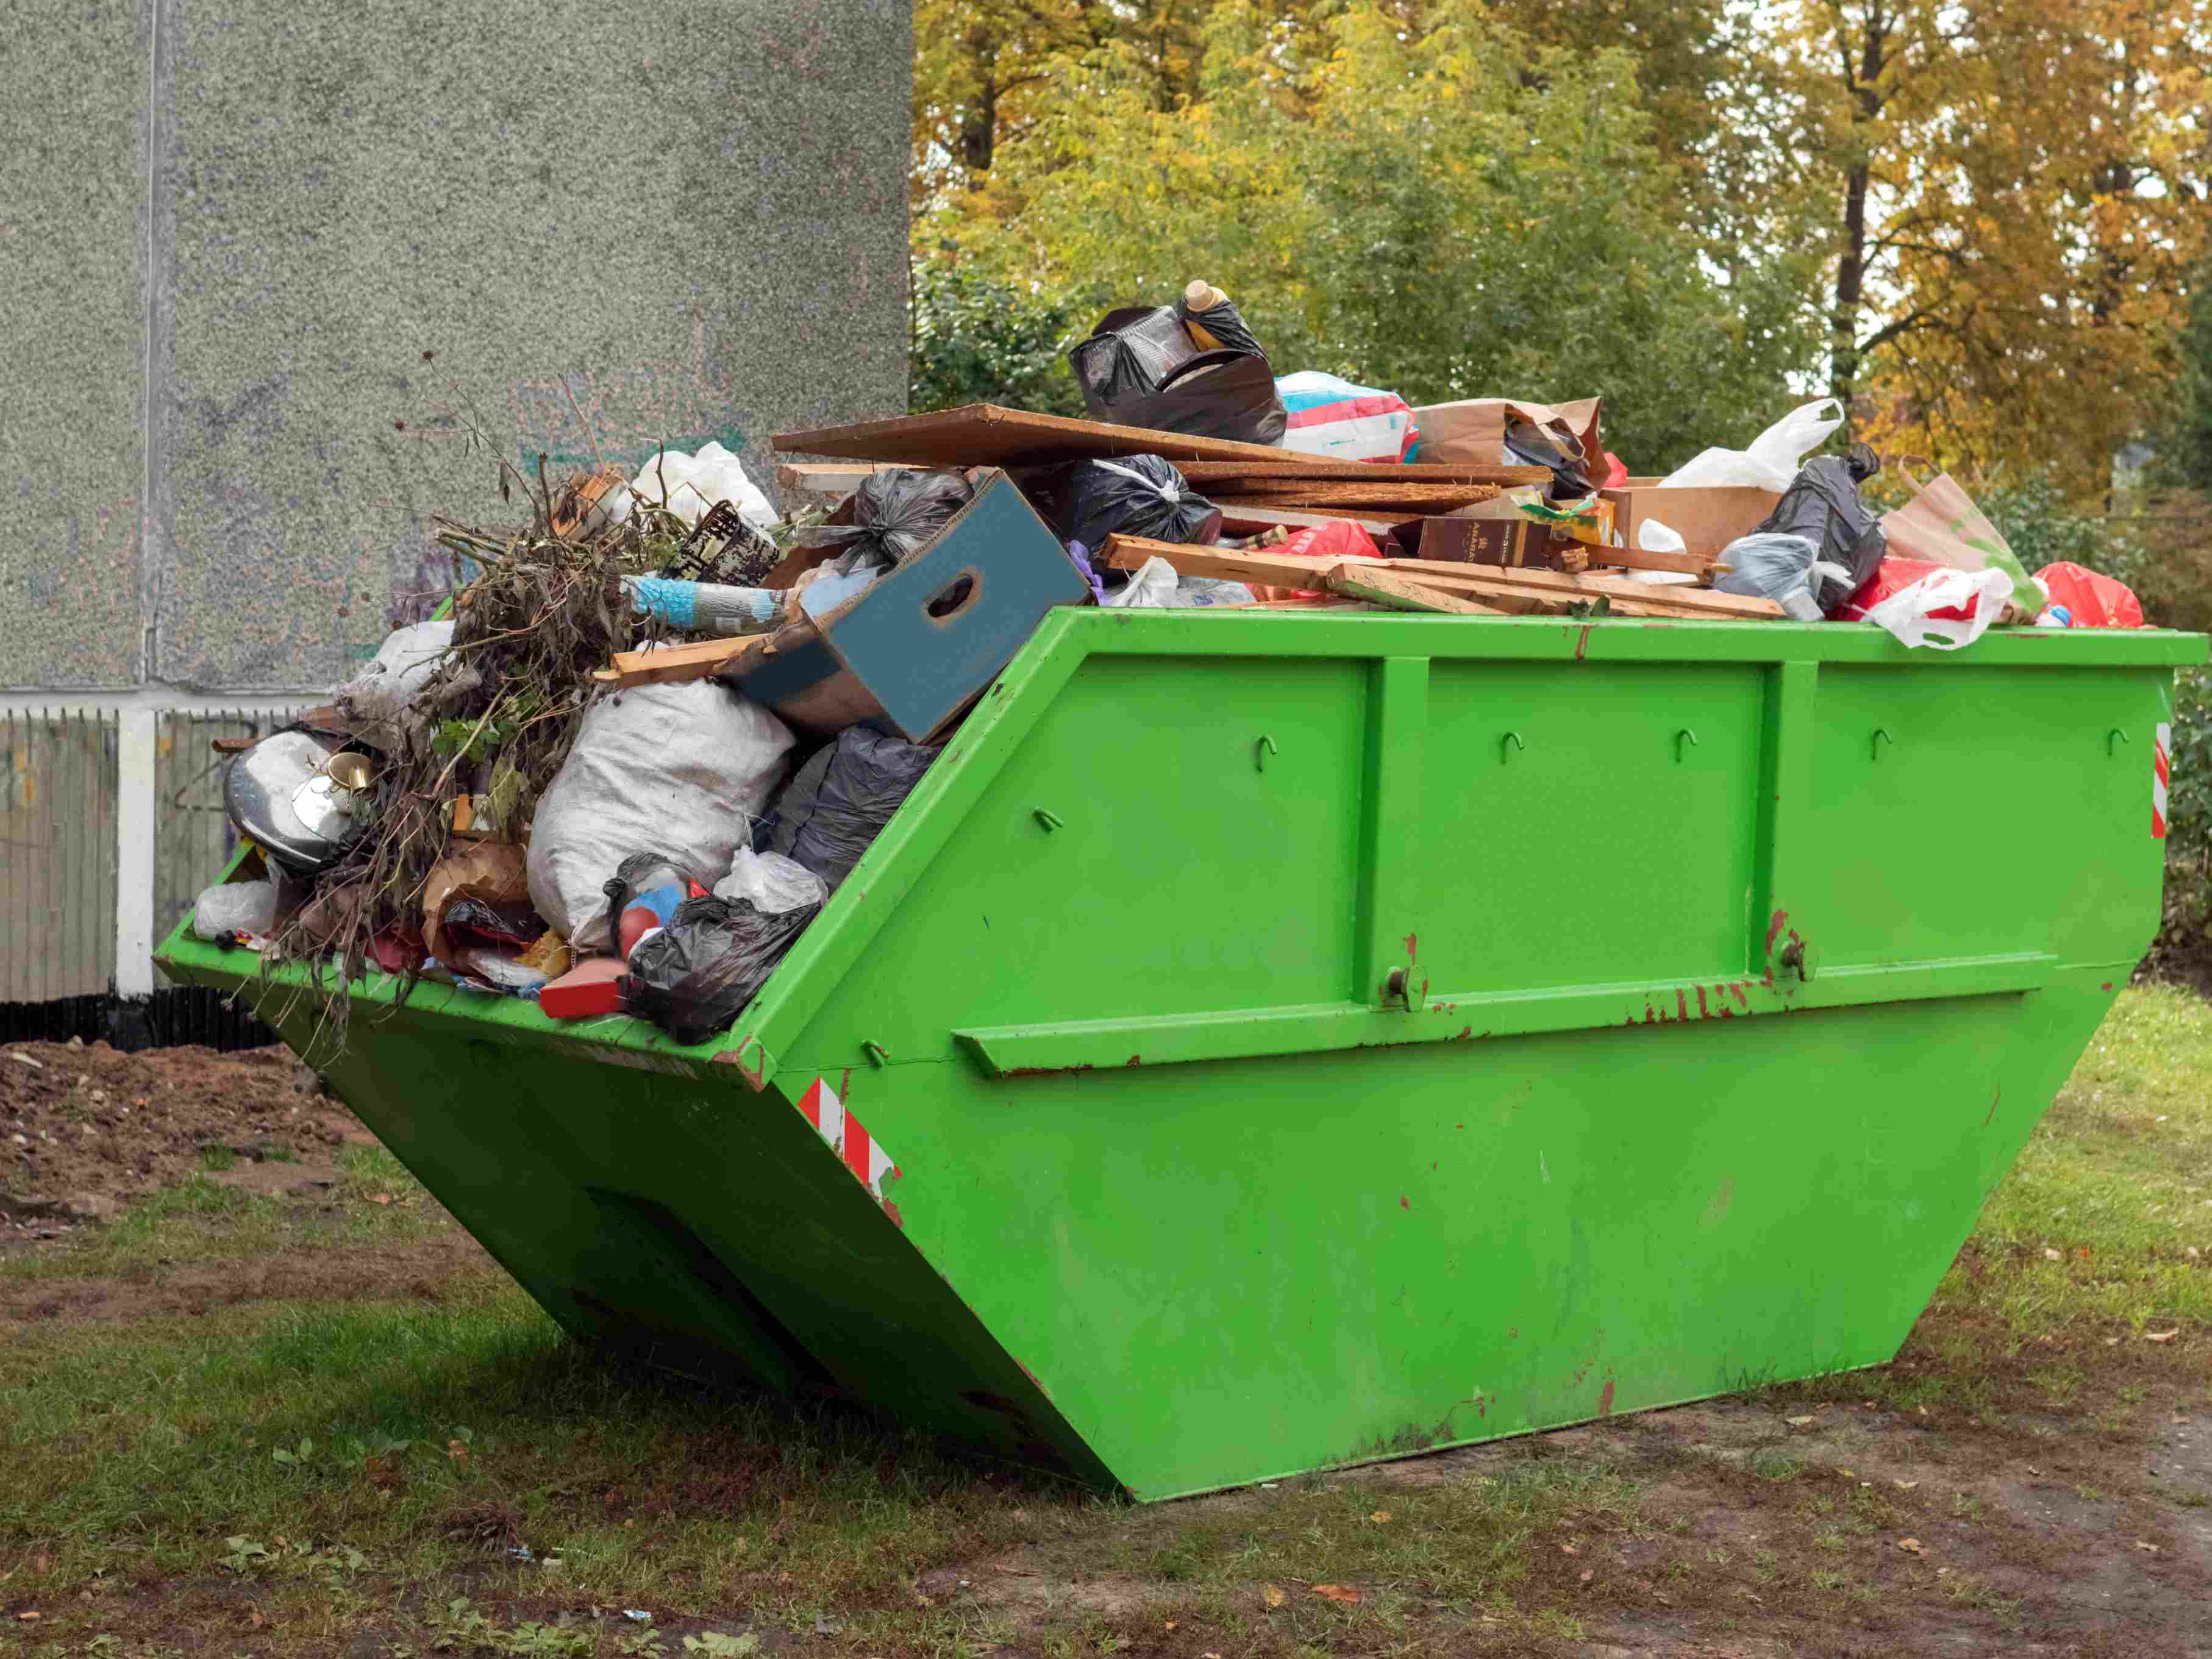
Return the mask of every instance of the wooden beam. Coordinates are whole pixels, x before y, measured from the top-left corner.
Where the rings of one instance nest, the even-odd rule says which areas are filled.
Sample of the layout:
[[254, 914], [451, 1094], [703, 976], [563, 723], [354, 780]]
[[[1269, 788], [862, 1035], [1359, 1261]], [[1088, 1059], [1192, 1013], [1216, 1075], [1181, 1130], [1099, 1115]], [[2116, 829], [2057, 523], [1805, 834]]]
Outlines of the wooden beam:
[[1663, 605], [1698, 614], [1740, 620], [1778, 620], [1784, 616], [1776, 602], [1755, 597], [1722, 593], [1705, 589], [1642, 583], [1629, 578], [1442, 561], [1391, 559], [1383, 562], [1419, 581], [1439, 586], [1500, 583], [1589, 598], [1604, 594], [1644, 605]]
[[1329, 591], [1398, 611], [1473, 616], [1501, 616], [1507, 613], [1497, 608], [1461, 599], [1439, 588], [1427, 587], [1393, 572], [1375, 568], [1370, 562], [1346, 562], [1329, 569], [1323, 581]]
[[1553, 474], [1547, 468], [1427, 463], [1401, 465], [1335, 460], [1284, 450], [1277, 452], [1283, 459], [1270, 465], [1236, 461], [1198, 460], [1176, 463], [1188, 482], [1202, 486], [1218, 485], [1224, 489], [1256, 487], [1285, 480], [1343, 480], [1364, 483], [1384, 482], [1494, 484], [1507, 487], [1550, 483]]
[[594, 671], [594, 679], [626, 689], [643, 685], [680, 684], [735, 672], [741, 659], [757, 651], [764, 654], [769, 635], [758, 635], [737, 638], [720, 639], [654, 650], [615, 653], [610, 668]]
[[776, 481], [784, 488], [805, 493], [842, 496], [852, 493], [872, 472], [912, 470], [901, 464], [861, 461], [831, 463], [782, 463], [776, 468]]

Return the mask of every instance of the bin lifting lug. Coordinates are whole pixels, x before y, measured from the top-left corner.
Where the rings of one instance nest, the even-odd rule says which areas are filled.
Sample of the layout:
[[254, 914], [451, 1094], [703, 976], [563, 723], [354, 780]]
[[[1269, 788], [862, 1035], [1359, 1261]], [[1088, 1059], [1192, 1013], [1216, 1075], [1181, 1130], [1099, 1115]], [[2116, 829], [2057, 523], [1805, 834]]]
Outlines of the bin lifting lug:
[[1779, 967], [1802, 981], [1808, 981], [1814, 975], [1814, 963], [1806, 944], [1802, 939], [1793, 938], [1782, 949], [1777, 959]]
[[1385, 1006], [1402, 1007], [1406, 1012], [1420, 1012], [1425, 1005], [1426, 980], [1416, 983], [1412, 980], [1410, 969], [1401, 968], [1392, 969], [1385, 981]]

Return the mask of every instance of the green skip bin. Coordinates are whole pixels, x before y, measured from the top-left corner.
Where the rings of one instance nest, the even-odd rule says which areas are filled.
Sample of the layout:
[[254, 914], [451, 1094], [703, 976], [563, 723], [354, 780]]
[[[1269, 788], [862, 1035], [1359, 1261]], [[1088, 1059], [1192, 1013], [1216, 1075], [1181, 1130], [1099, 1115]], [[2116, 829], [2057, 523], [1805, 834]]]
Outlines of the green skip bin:
[[[561, 1027], [526, 1001], [365, 982], [331, 1086], [569, 1332], [688, 1374], [848, 1396], [992, 1454], [1152, 1499], [1525, 1431], [1888, 1359], [2126, 979], [2158, 924], [2172, 669], [2206, 659], [2204, 637], [2154, 631], [2002, 630], [1957, 653], [1905, 650], [1874, 627], [1090, 609], [1053, 611], [728, 1035], [689, 1048], [624, 1016]], [[301, 1048], [319, 1013], [300, 975], [177, 933], [159, 956], [173, 977], [243, 992]]]

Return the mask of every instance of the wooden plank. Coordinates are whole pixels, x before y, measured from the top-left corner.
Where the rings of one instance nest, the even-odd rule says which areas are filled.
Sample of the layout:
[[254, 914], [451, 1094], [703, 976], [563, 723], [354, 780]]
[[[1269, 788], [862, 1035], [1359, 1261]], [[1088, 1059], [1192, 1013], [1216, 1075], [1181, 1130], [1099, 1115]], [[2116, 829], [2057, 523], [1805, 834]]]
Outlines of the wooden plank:
[[1134, 571], [1152, 556], [1164, 558], [1182, 574], [1311, 591], [1321, 589], [1328, 569], [1337, 562], [1285, 556], [1273, 550], [1252, 551], [1194, 546], [1118, 534], [1108, 538], [1101, 554], [1107, 567]]
[[863, 461], [833, 463], [782, 463], [777, 467], [776, 480], [784, 488], [804, 493], [842, 496], [850, 494], [873, 471], [913, 470], [900, 464]]
[[1603, 593], [1643, 604], [1662, 604], [1699, 614], [1752, 620], [1778, 620], [1784, 615], [1776, 602], [1755, 597], [1722, 593], [1701, 588], [1655, 586], [1625, 577], [1571, 574], [1520, 567], [1502, 567], [1439, 561], [1392, 559], [1383, 562], [1431, 585], [1506, 582], [1519, 586], [1592, 597]]
[[1352, 522], [1378, 540], [1388, 535], [1395, 525], [1421, 515], [1415, 514], [1399, 518], [1382, 517], [1352, 509], [1294, 509], [1249, 505], [1234, 497], [1215, 501], [1223, 510], [1224, 534], [1252, 534], [1278, 526], [1295, 532], [1297, 529], [1325, 526], [1338, 522]]
[[610, 668], [594, 671], [595, 680], [626, 688], [643, 685], [679, 684], [738, 672], [741, 659], [757, 651], [764, 653], [769, 635], [752, 635], [738, 638], [720, 639], [655, 650], [615, 653]]
[[1282, 479], [1267, 477], [1235, 480], [1237, 488], [1232, 490], [1214, 483], [1206, 487], [1209, 498], [1219, 502], [1257, 499], [1288, 505], [1358, 506], [1370, 505], [1425, 507], [1431, 514], [1497, 500], [1503, 487], [1492, 483], [1382, 480], [1369, 481]]
[[1324, 580], [1328, 590], [1399, 611], [1474, 616], [1500, 616], [1507, 613], [1496, 608], [1458, 598], [1439, 588], [1427, 587], [1390, 571], [1363, 567], [1362, 562], [1346, 562], [1330, 568]]
[[1194, 484], [1234, 489], [1250, 479], [1256, 483], [1291, 479], [1341, 480], [1359, 483], [1377, 482], [1486, 483], [1509, 487], [1550, 483], [1553, 475], [1546, 468], [1425, 463], [1402, 465], [1334, 460], [1286, 450], [1273, 452], [1284, 459], [1263, 466], [1240, 461], [1195, 460], [1177, 465], [1188, 480]]
[[[1606, 597], [1610, 612], [1620, 617], [1686, 620], [1771, 620], [1782, 614], [1771, 602], [1675, 587], [1657, 587], [1621, 578], [1578, 576], [1556, 572], [1428, 561], [1395, 559], [1372, 562], [1376, 568], [1513, 614], [1565, 614], [1571, 605]], [[1316, 589], [1326, 582], [1327, 571], [1347, 562], [1324, 562], [1279, 553], [1198, 547], [1118, 535], [1109, 538], [1102, 552], [1108, 567], [1133, 571], [1151, 556], [1164, 557], [1180, 574], [1272, 586]]]
[[1716, 554], [1700, 552], [1664, 553], [1644, 550], [1592, 545], [1589, 548], [1593, 563], [1620, 568], [1656, 570], [1693, 574], [1703, 577], [1716, 568]]
[[942, 466], [1017, 465], [1143, 453], [1157, 453], [1172, 460], [1234, 460], [1273, 464], [1285, 453], [1273, 447], [1062, 417], [976, 404], [945, 411], [774, 435], [770, 442], [776, 452]]

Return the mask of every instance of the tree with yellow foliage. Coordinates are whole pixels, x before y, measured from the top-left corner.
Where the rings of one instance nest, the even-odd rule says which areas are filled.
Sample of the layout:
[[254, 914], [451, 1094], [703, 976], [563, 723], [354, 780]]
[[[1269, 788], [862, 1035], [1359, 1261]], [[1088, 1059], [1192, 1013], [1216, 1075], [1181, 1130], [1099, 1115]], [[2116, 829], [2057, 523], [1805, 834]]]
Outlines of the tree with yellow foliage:
[[1830, 205], [1827, 380], [1879, 447], [1917, 452], [1956, 471], [2049, 470], [2080, 495], [2100, 489], [2118, 446], [2156, 419], [2170, 377], [2191, 266], [2207, 244], [2203, 110], [2208, 31], [2203, 0], [1796, 0], [1763, 11], [1776, 70], [1770, 107], [1782, 167]]

